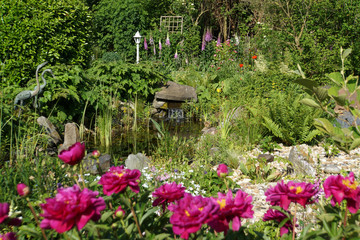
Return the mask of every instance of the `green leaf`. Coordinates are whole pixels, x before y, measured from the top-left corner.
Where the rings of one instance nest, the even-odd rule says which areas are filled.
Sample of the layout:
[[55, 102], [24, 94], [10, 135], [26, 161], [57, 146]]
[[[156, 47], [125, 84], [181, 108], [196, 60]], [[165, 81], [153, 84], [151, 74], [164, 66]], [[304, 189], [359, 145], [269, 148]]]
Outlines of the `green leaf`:
[[339, 106], [345, 106], [347, 102], [346, 96], [345, 95], [342, 95], [338, 96], [332, 96], [332, 97]]
[[339, 86], [333, 86], [329, 89], [328, 90], [328, 94], [331, 96], [338, 96], [339, 94], [339, 90], [342, 88]]
[[158, 208], [151, 208], [150, 210], [146, 210], [148, 211], [141, 217], [140, 221], [140, 225], [142, 224], [144, 220], [158, 210]]
[[353, 142], [350, 147], [350, 150], [352, 150], [360, 146], [360, 138], [356, 138]]
[[109, 212], [102, 213], [101, 217], [101, 221], [103, 222], [107, 220], [113, 213], [112, 211], [107, 211]]
[[350, 48], [346, 49], [345, 49], [342, 54], [342, 59], [345, 59], [347, 57], [349, 57], [347, 56], [351, 53], [352, 49]]
[[308, 79], [304, 79], [300, 78], [294, 81], [294, 82], [303, 86], [312, 92], [310, 94], [312, 93], [314, 88], [319, 86], [318, 85], [318, 84], [314, 81]]
[[308, 106], [316, 108], [321, 108], [319, 104], [314, 101], [313, 99], [305, 98], [299, 101], [299, 102]]
[[324, 118], [318, 118], [313, 120], [316, 122], [314, 123], [315, 127], [316, 127], [320, 130], [331, 135], [335, 134], [334, 133], [334, 128], [332, 124], [331, 125], [330, 121]]
[[344, 86], [344, 80], [340, 72], [335, 72], [325, 75], [333, 81], [333, 82], [339, 86]]

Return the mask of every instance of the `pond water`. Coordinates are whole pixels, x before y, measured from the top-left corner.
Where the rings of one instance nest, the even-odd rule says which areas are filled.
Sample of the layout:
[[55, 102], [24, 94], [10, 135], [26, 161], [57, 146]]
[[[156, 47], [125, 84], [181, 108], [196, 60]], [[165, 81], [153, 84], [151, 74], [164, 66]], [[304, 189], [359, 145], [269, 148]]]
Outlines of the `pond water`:
[[[89, 144], [94, 148], [98, 149], [103, 153], [108, 153], [112, 155], [120, 156], [120, 158], [126, 158], [130, 154], [135, 154], [140, 152], [144, 153], [148, 156], [150, 156], [152, 152], [156, 147], [158, 142], [160, 140], [158, 136], [159, 132], [152, 121], [145, 123], [139, 123], [138, 127], [138, 131], [127, 130], [122, 128], [121, 126], [115, 126], [112, 136], [112, 145], [108, 149], [104, 146]], [[170, 119], [168, 118], [163, 120], [159, 119], [154, 120], [159, 124], [162, 132], [167, 133], [171, 136], [177, 135], [180, 138], [186, 138], [197, 137], [201, 134], [201, 130], [203, 127], [203, 123], [194, 119]]]

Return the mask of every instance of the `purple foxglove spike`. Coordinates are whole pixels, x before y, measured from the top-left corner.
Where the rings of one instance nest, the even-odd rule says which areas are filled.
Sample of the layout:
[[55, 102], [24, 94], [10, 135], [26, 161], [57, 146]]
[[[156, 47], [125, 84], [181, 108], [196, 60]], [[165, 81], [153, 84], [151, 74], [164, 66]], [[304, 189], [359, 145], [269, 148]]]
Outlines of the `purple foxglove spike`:
[[204, 51], [205, 50], [206, 42], [207, 41], [203, 40], [202, 43], [201, 51]]
[[174, 56], [175, 59], [179, 58], [178, 57], [178, 53], [176, 49], [176, 52]]
[[169, 34], [167, 34], [166, 43], [164, 43], [168, 46], [170, 46], [170, 43]]
[[147, 50], [148, 50], [148, 45], [146, 40], [146, 36], [144, 39], [144, 49]]
[[219, 47], [221, 46], [221, 41], [220, 34], [218, 37], [216, 46]]
[[155, 45], [153, 45], [153, 50], [155, 56], [156, 54], [156, 50]]
[[159, 49], [161, 52], [162, 48], [161, 39], [160, 41], [159, 39]]
[[212, 41], [212, 39], [213, 37], [211, 32], [210, 29], [207, 29], [205, 36], [205, 41], [208, 42]]

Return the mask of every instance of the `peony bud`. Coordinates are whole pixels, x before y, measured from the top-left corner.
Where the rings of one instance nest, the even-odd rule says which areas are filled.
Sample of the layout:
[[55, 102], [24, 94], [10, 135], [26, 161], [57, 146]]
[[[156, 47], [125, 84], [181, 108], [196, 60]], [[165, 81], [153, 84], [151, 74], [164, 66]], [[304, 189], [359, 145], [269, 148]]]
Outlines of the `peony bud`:
[[98, 158], [100, 155], [100, 151], [96, 150], [95, 149], [92, 153], [92, 155], [93, 157]]
[[120, 205], [115, 212], [115, 216], [119, 218], [123, 218], [125, 216], [125, 212], [121, 207]]
[[217, 169], [217, 175], [222, 178], [227, 176], [229, 172], [228, 169], [227, 165], [223, 164], [220, 164]]
[[30, 192], [30, 190], [28, 186], [23, 183], [19, 183], [18, 185], [17, 183], [17, 191], [19, 195], [23, 197], [27, 196]]

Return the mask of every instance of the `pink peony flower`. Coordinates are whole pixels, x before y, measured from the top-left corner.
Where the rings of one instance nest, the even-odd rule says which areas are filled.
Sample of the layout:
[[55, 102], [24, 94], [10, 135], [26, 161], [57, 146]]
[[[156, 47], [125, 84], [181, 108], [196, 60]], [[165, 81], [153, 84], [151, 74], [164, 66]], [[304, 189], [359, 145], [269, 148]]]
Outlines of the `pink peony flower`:
[[167, 183], [163, 185], [156, 189], [155, 190], [152, 194], [152, 196], [157, 198], [153, 203], [152, 205], [155, 206], [162, 205], [163, 211], [165, 211], [166, 207], [166, 205], [180, 199], [184, 197], [185, 189], [187, 189], [180, 184], [178, 185], [177, 186], [176, 182], [170, 183], [172, 184]]
[[23, 197], [27, 196], [30, 192], [30, 190], [28, 186], [23, 183], [19, 183], [18, 185], [17, 183], [17, 191], [19, 195]]
[[5, 234], [0, 234], [0, 240], [16, 240], [17, 238], [15, 234], [16, 233], [10, 232]]
[[179, 234], [181, 238], [188, 239], [190, 233], [195, 233], [200, 229], [202, 225], [207, 223], [215, 215], [219, 208], [220, 207], [211, 200], [211, 199], [200, 196], [195, 196], [195, 197], [188, 193], [185, 193], [183, 198], [179, 200], [174, 204], [169, 204], [171, 205], [167, 208], [174, 213], [170, 218], [170, 222], [173, 226], [173, 231], [175, 234]]
[[9, 204], [7, 203], [0, 203], [0, 223], [2, 223], [7, 217], [8, 219], [9, 208]]
[[125, 212], [120, 205], [115, 212], [115, 216], [121, 218], [123, 218], [125, 216]]
[[148, 50], [148, 46], [147, 41], [145, 36], [144, 41], [144, 49], [147, 50]]
[[40, 225], [41, 228], [46, 229], [53, 229], [59, 233], [62, 233], [70, 230], [75, 224], [80, 231], [85, 226], [90, 219], [94, 221], [99, 220], [101, 215], [100, 212], [106, 208], [106, 204], [102, 197], [96, 198], [99, 193], [96, 191], [92, 191], [86, 188], [82, 191], [76, 184], [72, 187], [58, 189], [58, 192], [54, 198], [47, 198], [45, 203], [40, 205], [44, 212], [40, 216], [44, 217]]
[[220, 177], [226, 177], [228, 174], [229, 173], [227, 165], [223, 164], [220, 164], [217, 169], [217, 175]]
[[222, 193], [218, 193], [218, 198], [211, 198], [214, 202], [214, 203], [219, 205], [219, 209], [214, 217], [208, 224], [213, 229], [218, 232], [223, 232], [226, 234], [229, 228], [229, 222], [232, 221], [232, 227], [233, 231], [239, 231], [241, 224], [240, 218], [252, 218], [254, 213], [252, 209], [253, 205], [251, 203], [253, 198], [243, 191], [239, 190], [236, 194], [234, 199], [232, 192], [228, 191], [226, 195]]
[[92, 156], [96, 158], [99, 158], [100, 156], [101, 155], [99, 150], [95, 150], [92, 152]]
[[80, 162], [83, 158], [85, 154], [85, 144], [79, 143], [81, 142], [76, 142], [75, 144], [68, 148], [70, 149], [66, 150], [63, 150], [58, 156], [62, 161], [70, 165], [74, 165]]
[[108, 172], [101, 176], [101, 178], [99, 182], [100, 185], [103, 185], [103, 190], [104, 194], [109, 196], [110, 195], [114, 193], [117, 193], [124, 192], [127, 186], [129, 186], [132, 191], [136, 193], [140, 192], [139, 191], [139, 187], [138, 185], [140, 181], [139, 179], [141, 175], [141, 172], [137, 169], [132, 170], [128, 169], [125, 169], [123, 165], [121, 166], [111, 167]]
[[[264, 214], [263, 221], [269, 221], [274, 220], [279, 223], [281, 223], [284, 219], [288, 218], [285, 214], [277, 210], [271, 209], [270, 209]], [[282, 235], [287, 233], [290, 231], [292, 231], [293, 227], [292, 221], [289, 218], [284, 225], [280, 228], [280, 233], [281, 237]], [[289, 212], [288, 212], [289, 214], [291, 213]]]
[[332, 196], [331, 203], [334, 207], [336, 203], [340, 204], [345, 199], [347, 203], [347, 207], [351, 213], [356, 213], [360, 207], [360, 189], [359, 185], [357, 181], [355, 181], [354, 174], [353, 172], [349, 172], [351, 173], [346, 177], [339, 175], [335, 176], [331, 176], [326, 179], [323, 185], [324, 190], [326, 199]]
[[266, 200], [271, 202], [269, 203], [274, 206], [274, 205], [279, 206], [288, 211], [289, 206], [291, 202], [298, 203], [304, 207], [308, 204], [315, 202], [311, 200], [317, 193], [318, 189], [313, 184], [309, 183], [298, 183], [291, 181], [286, 184], [282, 181], [274, 187], [270, 187], [265, 193], [267, 197]]

